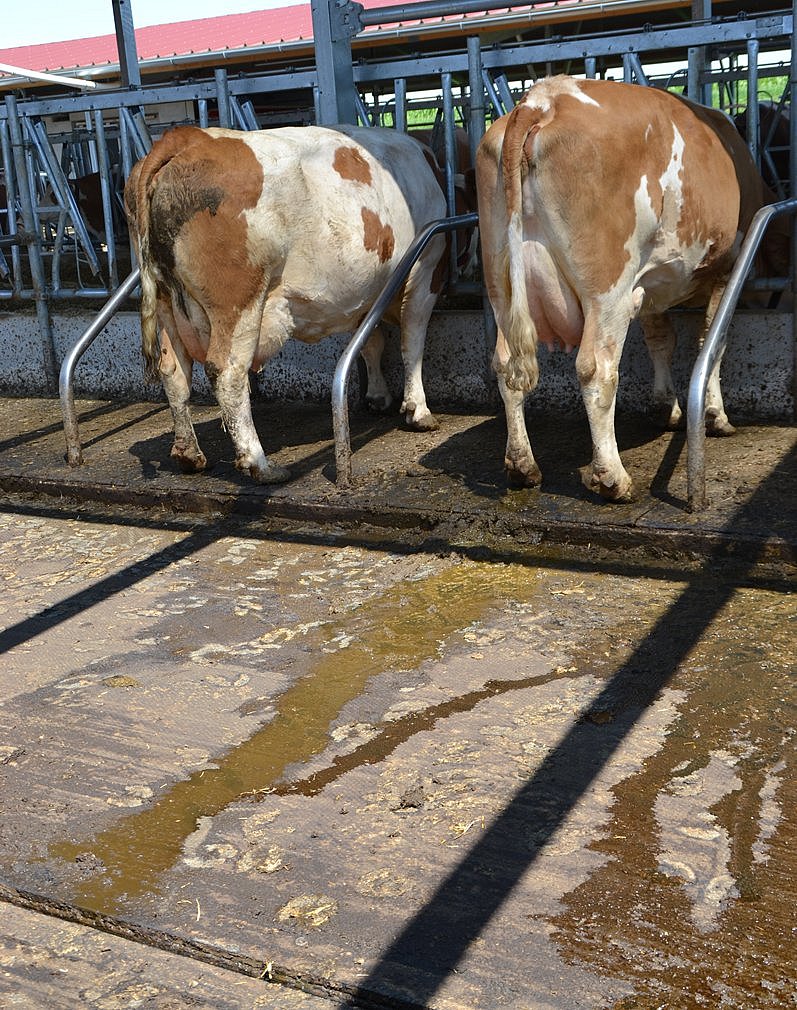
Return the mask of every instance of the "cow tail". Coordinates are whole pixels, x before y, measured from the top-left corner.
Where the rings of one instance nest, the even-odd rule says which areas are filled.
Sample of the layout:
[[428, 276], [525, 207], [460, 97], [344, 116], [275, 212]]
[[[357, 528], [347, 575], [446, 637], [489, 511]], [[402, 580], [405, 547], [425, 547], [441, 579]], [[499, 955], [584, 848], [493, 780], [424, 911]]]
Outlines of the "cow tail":
[[150, 254], [147, 234], [140, 237], [141, 298], [140, 309], [142, 343], [145, 377], [149, 382], [159, 382], [159, 372], [160, 350], [157, 319], [158, 285]]
[[186, 148], [196, 127], [182, 127], [170, 131], [154, 144], [149, 154], [135, 165], [125, 188], [125, 203], [133, 234], [139, 261], [141, 294], [140, 314], [145, 377], [152, 382], [160, 381], [159, 363], [160, 357], [157, 311], [159, 297], [164, 286], [157, 262], [150, 250], [150, 230], [151, 202], [157, 175], [170, 160]]
[[509, 359], [501, 371], [509, 388], [528, 393], [536, 387], [539, 375], [537, 356], [538, 334], [529, 309], [523, 248], [523, 223], [522, 184], [530, 166], [525, 148], [527, 140], [539, 130], [538, 111], [520, 104], [510, 113], [503, 144], [502, 155], [504, 194], [508, 223], [508, 231], [503, 274], [508, 306], [502, 329], [509, 351]]

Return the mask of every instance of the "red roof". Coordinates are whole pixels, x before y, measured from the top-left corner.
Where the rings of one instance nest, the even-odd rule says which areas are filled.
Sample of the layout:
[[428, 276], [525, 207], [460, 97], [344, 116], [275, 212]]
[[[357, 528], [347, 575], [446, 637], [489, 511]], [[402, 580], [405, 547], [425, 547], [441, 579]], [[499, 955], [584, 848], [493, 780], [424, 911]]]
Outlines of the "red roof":
[[[279, 9], [255, 11], [140, 28], [135, 31], [138, 60], [145, 61], [162, 57], [181, 56], [300, 41], [311, 41], [313, 36], [311, 9], [308, 3]], [[115, 34], [59, 42], [0, 49], [0, 63], [38, 71], [54, 71], [119, 63]], [[378, 8], [392, 5], [396, 0], [362, 0], [365, 8]], [[540, 6], [556, 7], [562, 0]], [[402, 24], [419, 22], [408, 18], [402, 20]], [[379, 27], [372, 27], [366, 31], [380, 31]], [[456, 15], [456, 21], [464, 20], [462, 15]], [[569, 0], [576, 6], [581, 0]], [[468, 17], [485, 16], [483, 12]], [[439, 23], [445, 19], [431, 19]]]

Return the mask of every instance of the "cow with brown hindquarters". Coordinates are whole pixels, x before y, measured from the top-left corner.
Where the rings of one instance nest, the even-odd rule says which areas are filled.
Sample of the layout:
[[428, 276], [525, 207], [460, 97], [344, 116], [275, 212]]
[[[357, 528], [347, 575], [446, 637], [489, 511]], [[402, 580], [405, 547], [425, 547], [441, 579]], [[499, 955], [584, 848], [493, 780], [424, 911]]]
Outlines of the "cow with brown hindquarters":
[[[508, 433], [505, 460], [509, 479], [532, 487], [542, 478], [531, 448], [524, 418], [524, 400], [538, 382], [537, 346], [577, 349], [576, 370], [592, 433], [593, 459], [583, 479], [588, 488], [613, 501], [631, 501], [636, 491], [619, 455], [613, 426], [619, 362], [630, 321], [639, 317], [654, 368], [653, 413], [667, 429], [680, 425], [682, 417], [670, 370], [676, 335], [666, 311], [676, 305], [706, 305], [703, 339], [723, 293], [742, 238], [755, 212], [771, 199], [742, 139], [727, 116], [665, 92], [635, 85], [560, 76], [537, 81], [511, 112], [491, 125], [478, 149], [476, 172], [485, 281], [499, 330], [493, 362], [505, 408]], [[708, 382], [706, 424], [709, 434], [732, 434], [719, 389], [719, 363]], [[771, 250], [784, 252], [783, 232], [772, 237]]]
[[[141, 268], [143, 350], [150, 374], [160, 376], [174, 417], [175, 436], [171, 454], [185, 471], [203, 470], [208, 463], [197, 441], [189, 411], [193, 361], [203, 364], [219, 405], [223, 424], [234, 442], [236, 466], [262, 484], [287, 481], [290, 471], [267, 458], [252, 421], [248, 373], [259, 370], [292, 336], [311, 344], [330, 334], [353, 330], [366, 314], [417, 233], [428, 223], [446, 216], [445, 200], [430, 162], [431, 154], [412, 138], [392, 130], [310, 126], [249, 132], [181, 127], [166, 133], [134, 168], [125, 190], [125, 203]], [[426, 327], [445, 276], [444, 237], [435, 237], [418, 259], [387, 316], [400, 325], [405, 378], [402, 414], [409, 428], [427, 430], [437, 426], [426, 402], [421, 373]], [[368, 378], [367, 400], [386, 408], [391, 398], [380, 367], [383, 338], [377, 330], [363, 349]]]

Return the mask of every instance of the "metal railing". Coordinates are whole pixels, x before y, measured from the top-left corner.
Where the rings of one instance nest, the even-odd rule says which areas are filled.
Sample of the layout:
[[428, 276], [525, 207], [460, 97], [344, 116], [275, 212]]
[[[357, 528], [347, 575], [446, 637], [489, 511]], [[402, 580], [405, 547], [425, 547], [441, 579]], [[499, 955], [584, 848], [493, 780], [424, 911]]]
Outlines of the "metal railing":
[[402, 258], [342, 354], [335, 369], [332, 388], [332, 407], [336, 465], [336, 482], [339, 487], [346, 487], [351, 481], [352, 473], [350, 436], [347, 395], [348, 377], [355, 358], [391, 304], [415, 263], [431, 239], [441, 233], [478, 224], [478, 214], [471, 213], [447, 218], [430, 223], [417, 236]]
[[727, 344], [727, 330], [747, 276], [768, 226], [776, 216], [797, 213], [797, 197], [763, 207], [755, 214], [747, 232], [725, 290], [694, 365], [689, 386], [687, 408], [687, 482], [689, 511], [700, 511], [707, 507], [705, 461], [705, 402], [708, 383], [713, 371], [721, 360]]
[[66, 457], [69, 466], [77, 466], [83, 463], [82, 449], [74, 400], [74, 373], [79, 360], [113, 316], [133, 293], [138, 285], [140, 277], [140, 268], [135, 268], [106, 303], [63, 360], [59, 376], [59, 392], [67, 450]]

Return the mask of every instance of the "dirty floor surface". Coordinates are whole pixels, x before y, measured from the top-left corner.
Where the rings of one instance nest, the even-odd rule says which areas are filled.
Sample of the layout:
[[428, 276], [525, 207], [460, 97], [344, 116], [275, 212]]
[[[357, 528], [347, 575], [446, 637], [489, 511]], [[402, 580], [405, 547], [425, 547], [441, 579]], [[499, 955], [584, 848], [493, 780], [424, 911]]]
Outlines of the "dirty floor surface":
[[[296, 483], [278, 491], [248, 490], [223, 461], [198, 483], [169, 471], [165, 416], [155, 407], [85, 407], [86, 468], [64, 477], [61, 434], [44, 402], [24, 401], [16, 436], [2, 437], [0, 475], [5, 491], [0, 530], [0, 1004], [18, 1007], [403, 1007], [627, 1010], [797, 1007], [796, 659], [793, 541], [794, 438], [786, 428], [741, 433], [757, 466], [722, 482], [729, 495], [696, 521], [681, 507], [676, 437], [625, 452], [659, 490], [615, 513], [579, 494], [572, 470], [582, 452], [563, 444], [541, 493], [499, 491], [501, 433], [494, 419], [442, 418], [442, 433], [417, 437], [364, 418], [369, 434], [353, 425], [360, 481], [347, 500], [329, 482], [329, 429], [311, 439], [304, 410], [274, 420], [278, 461], [296, 467]], [[56, 481], [68, 480], [84, 500], [56, 496]], [[655, 540], [638, 536], [665, 509]], [[743, 535], [747, 549], [726, 557]]]
[[181, 475], [168, 456], [172, 440], [171, 417], [165, 404], [88, 402], [77, 403], [85, 465], [68, 468], [59, 401], [0, 399], [0, 489], [114, 502], [158, 504], [181, 510], [375, 524], [387, 528], [432, 531], [444, 542], [468, 539], [496, 550], [525, 545], [573, 546], [594, 555], [606, 550], [686, 557], [732, 554], [794, 563], [797, 553], [797, 429], [789, 425], [743, 425], [732, 439], [708, 439], [706, 453], [708, 510], [690, 515], [687, 506], [685, 433], [661, 433], [644, 417], [619, 416], [617, 426], [619, 450], [640, 494], [636, 502], [622, 506], [603, 502], [582, 487], [579, 471], [590, 462], [589, 431], [584, 417], [531, 417], [528, 431], [543, 474], [542, 489], [508, 489], [503, 471], [505, 424], [502, 414], [438, 414], [440, 430], [423, 434], [400, 429], [395, 418], [352, 412], [353, 485], [343, 490], [336, 488], [331, 414], [325, 405], [256, 403], [252, 410], [266, 452], [293, 474], [283, 487], [258, 487], [234, 469], [231, 441], [221, 428], [216, 407], [202, 404], [193, 408], [198, 436], [210, 465], [203, 475]]

